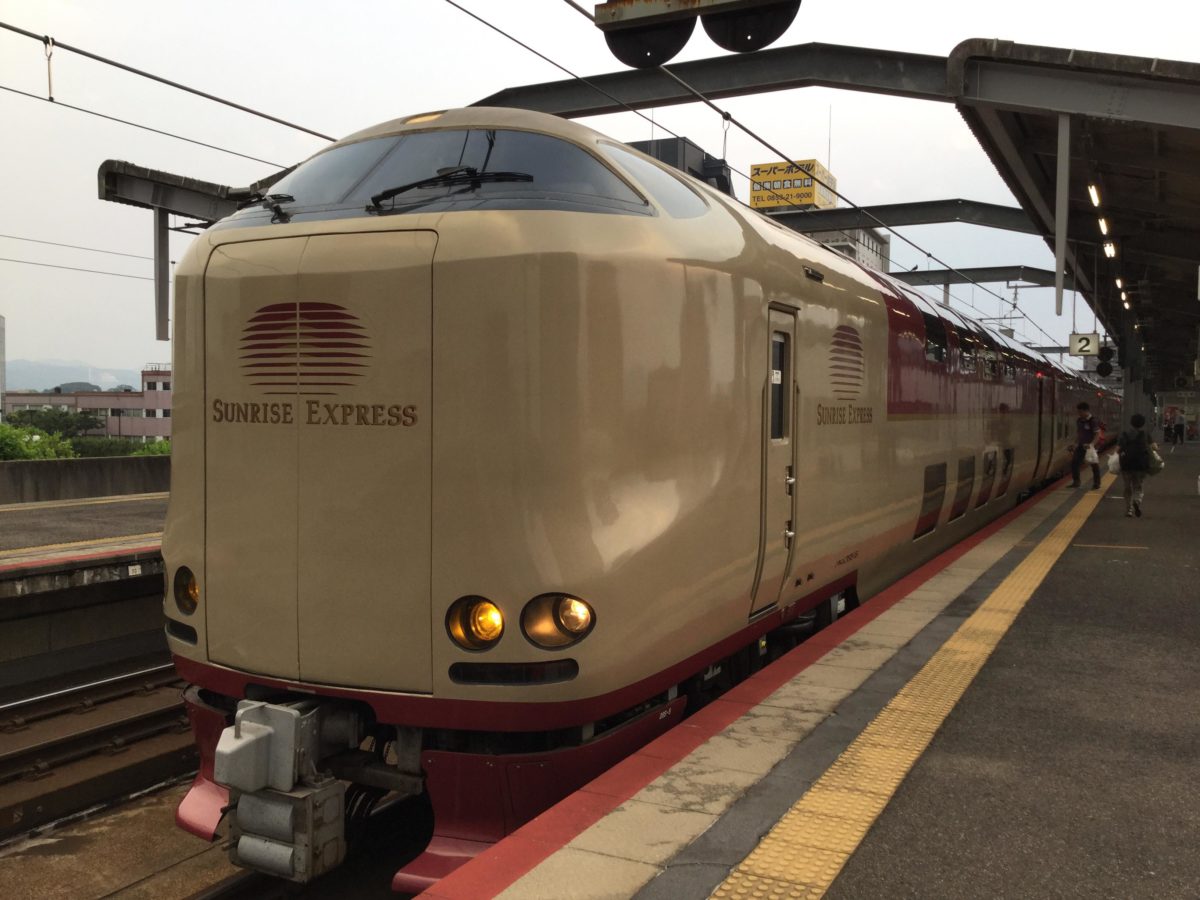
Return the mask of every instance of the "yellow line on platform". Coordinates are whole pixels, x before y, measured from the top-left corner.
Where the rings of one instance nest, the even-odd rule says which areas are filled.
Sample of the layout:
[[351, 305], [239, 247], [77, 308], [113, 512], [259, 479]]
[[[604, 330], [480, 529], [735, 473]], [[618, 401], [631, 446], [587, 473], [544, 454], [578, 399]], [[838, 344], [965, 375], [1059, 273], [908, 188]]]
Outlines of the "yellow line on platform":
[[0, 559], [5, 559], [16, 556], [25, 556], [44, 551], [52, 551], [91, 546], [103, 549], [110, 545], [122, 542], [153, 539], [161, 539], [162, 531], [148, 533], [100, 538], [85, 540], [11, 549], [0, 551]]
[[1104, 490], [1088, 493], [1006, 578], [864, 730], [713, 893], [713, 898], [822, 898], [1006, 632], [1097, 505], [1116, 476], [1105, 475]]
[[170, 494], [166, 492], [149, 493], [66, 500], [26, 502], [0, 505], [0, 513], [28, 511], [121, 503], [167, 499]]

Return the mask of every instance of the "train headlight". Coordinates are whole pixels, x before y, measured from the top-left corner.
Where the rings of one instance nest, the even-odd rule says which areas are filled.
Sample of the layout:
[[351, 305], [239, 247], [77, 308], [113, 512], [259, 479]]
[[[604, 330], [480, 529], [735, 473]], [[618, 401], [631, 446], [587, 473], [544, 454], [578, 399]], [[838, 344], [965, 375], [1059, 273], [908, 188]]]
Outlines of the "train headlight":
[[173, 584], [173, 593], [175, 603], [180, 612], [186, 615], [192, 615], [198, 607], [201, 596], [198, 580], [192, 571], [187, 566], [182, 566], [176, 572]]
[[488, 599], [477, 596], [468, 596], [459, 599], [451, 606], [447, 614], [446, 624], [447, 630], [454, 642], [465, 649], [480, 651], [488, 649], [496, 644], [502, 637], [504, 630], [504, 617], [498, 606]]
[[563, 630], [573, 635], [582, 635], [590, 629], [593, 619], [593, 612], [586, 603], [574, 597], [564, 596], [555, 605], [555, 611], [557, 623]]
[[522, 612], [521, 623], [523, 632], [532, 643], [544, 649], [559, 649], [576, 643], [588, 635], [595, 625], [595, 613], [589, 604], [579, 598], [567, 594], [552, 593], [540, 595], [528, 602]]

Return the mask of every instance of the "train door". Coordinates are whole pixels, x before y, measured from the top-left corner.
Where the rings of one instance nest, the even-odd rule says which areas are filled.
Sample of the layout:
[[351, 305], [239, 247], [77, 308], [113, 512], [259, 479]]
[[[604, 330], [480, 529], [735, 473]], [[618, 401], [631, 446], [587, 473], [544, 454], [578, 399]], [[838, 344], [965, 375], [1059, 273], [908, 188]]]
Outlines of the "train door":
[[758, 575], [751, 605], [751, 615], [772, 607], [778, 602], [783, 584], [789, 570], [794, 540], [796, 389], [795, 341], [796, 335], [796, 317], [794, 311], [771, 309], [769, 313], [769, 337], [764, 395], [764, 425], [763, 429], [760, 538]]

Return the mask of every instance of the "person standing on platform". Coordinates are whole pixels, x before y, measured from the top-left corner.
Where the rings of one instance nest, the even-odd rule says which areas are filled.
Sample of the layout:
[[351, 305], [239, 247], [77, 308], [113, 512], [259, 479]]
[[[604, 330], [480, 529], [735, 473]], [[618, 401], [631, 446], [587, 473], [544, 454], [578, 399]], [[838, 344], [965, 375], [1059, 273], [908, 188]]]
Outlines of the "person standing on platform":
[[[1078, 413], [1076, 438], [1071, 466], [1072, 480], [1072, 487], [1081, 487], [1080, 477], [1081, 469], [1089, 448], [1094, 448], [1100, 433], [1099, 423], [1090, 412], [1090, 405], [1086, 402], [1080, 402], [1077, 406]], [[1098, 461], [1090, 463], [1093, 476], [1092, 489], [1098, 489], [1100, 485], [1100, 469]]]
[[1178, 410], [1176, 414], [1173, 427], [1174, 431], [1174, 444], [1183, 444], [1185, 437], [1185, 417], [1182, 410]]
[[1157, 447], [1145, 430], [1145, 416], [1136, 413], [1131, 419], [1132, 430], [1122, 432], [1118, 439], [1118, 450], [1120, 462], [1120, 469], [1124, 482], [1124, 495], [1127, 517], [1142, 516], [1143, 488], [1144, 480], [1150, 468], [1152, 450], [1156, 451]]

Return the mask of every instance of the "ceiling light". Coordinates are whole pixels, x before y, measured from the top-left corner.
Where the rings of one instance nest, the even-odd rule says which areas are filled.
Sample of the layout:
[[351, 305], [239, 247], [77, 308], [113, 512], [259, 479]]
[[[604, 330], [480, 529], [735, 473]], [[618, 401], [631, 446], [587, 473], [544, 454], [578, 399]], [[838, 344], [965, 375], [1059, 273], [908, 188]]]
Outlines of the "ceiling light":
[[1108, 225], [1105, 218], [1102, 217], [1098, 219], [1099, 228], [1103, 236], [1108, 234]]
[[1123, 299], [1123, 305], [1126, 310], [1130, 309], [1130, 303], [1126, 300]]
[[1123, 289], [1123, 280], [1119, 277], [1115, 279], [1116, 288]]
[[1127, 299], [1127, 294], [1124, 290], [1120, 293], [1120, 297], [1122, 301], [1126, 301]]
[[1089, 184], [1087, 190], [1094, 207], [1100, 207], [1100, 199], [1098, 187], [1094, 184]]
[[1106, 241], [1103, 245], [1104, 254], [1108, 258], [1115, 258], [1116, 254], [1116, 247], [1114, 242], [1110, 241]]

